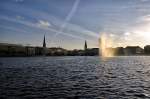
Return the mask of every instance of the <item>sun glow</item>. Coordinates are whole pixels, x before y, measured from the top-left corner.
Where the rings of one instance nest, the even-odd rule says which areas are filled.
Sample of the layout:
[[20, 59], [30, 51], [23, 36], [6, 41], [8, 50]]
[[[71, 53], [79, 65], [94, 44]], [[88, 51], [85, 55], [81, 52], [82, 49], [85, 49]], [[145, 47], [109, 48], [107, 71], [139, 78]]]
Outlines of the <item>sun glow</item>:
[[145, 24], [137, 26], [136, 26], [130, 30], [129, 31], [129, 35], [126, 35], [124, 36], [128, 39], [126, 39], [127, 45], [138, 45], [144, 47], [145, 45], [149, 45], [150, 41], [150, 27], [149, 29], [150, 25], [150, 24], [146, 23]]

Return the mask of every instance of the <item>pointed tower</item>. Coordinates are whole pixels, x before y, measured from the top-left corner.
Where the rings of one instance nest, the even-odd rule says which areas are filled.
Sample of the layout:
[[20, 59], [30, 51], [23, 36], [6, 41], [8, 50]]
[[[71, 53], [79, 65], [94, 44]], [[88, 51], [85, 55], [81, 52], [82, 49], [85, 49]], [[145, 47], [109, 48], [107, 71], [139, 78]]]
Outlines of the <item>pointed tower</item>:
[[45, 57], [46, 53], [46, 43], [45, 36], [44, 34], [43, 46], [43, 54]]
[[85, 50], [86, 52], [87, 48], [87, 43], [85, 39], [84, 51]]
[[85, 39], [84, 51], [84, 54], [86, 57], [87, 53], [87, 43]]
[[46, 45], [45, 36], [44, 34], [43, 46], [43, 48], [46, 48]]

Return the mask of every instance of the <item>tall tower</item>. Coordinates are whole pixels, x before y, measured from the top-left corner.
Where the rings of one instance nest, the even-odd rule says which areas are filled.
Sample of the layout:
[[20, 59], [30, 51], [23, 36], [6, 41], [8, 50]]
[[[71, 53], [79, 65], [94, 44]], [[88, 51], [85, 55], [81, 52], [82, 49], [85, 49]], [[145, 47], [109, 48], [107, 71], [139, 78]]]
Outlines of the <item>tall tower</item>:
[[46, 45], [45, 36], [44, 34], [43, 46], [43, 55], [46, 55]]
[[46, 48], [46, 45], [45, 36], [44, 34], [43, 46], [43, 48]]
[[87, 43], [85, 39], [84, 51], [85, 50], [86, 52], [87, 48]]

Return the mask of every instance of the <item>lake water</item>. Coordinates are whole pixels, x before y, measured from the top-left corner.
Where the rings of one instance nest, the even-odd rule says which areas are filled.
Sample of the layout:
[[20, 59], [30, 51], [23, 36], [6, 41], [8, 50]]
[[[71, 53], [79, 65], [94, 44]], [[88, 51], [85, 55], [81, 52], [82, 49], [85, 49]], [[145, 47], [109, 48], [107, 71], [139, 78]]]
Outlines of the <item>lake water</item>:
[[75, 57], [33, 57], [11, 58], [0, 58], [0, 99], [150, 99], [150, 57], [143, 56], [127, 57], [128, 56], [105, 58], [105, 59], [97, 57], [73, 56]]

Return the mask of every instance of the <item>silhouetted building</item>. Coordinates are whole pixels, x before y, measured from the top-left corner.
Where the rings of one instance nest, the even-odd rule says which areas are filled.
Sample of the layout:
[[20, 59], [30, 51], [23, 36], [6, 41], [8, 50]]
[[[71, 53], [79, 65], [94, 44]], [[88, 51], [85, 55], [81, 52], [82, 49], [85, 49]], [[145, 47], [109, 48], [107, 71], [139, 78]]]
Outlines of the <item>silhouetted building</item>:
[[119, 47], [115, 48], [114, 56], [115, 55], [124, 55], [124, 48], [122, 47]]
[[0, 56], [5, 56], [9, 54], [8, 50], [8, 46], [5, 45], [7, 44], [4, 44], [0, 43]]
[[144, 48], [144, 52], [146, 55], [150, 55], [150, 45], [146, 45]]
[[59, 47], [53, 47], [48, 49], [48, 53], [46, 53], [50, 56], [60, 56], [67, 55], [67, 50]]
[[85, 50], [73, 49], [75, 50], [68, 50], [67, 53], [68, 56], [84, 56], [85, 54]]
[[86, 54], [86, 55], [90, 56], [94, 56], [99, 55], [99, 48], [89, 48], [91, 49], [87, 49]]
[[35, 53], [37, 56], [42, 55], [43, 55], [43, 47], [35, 47]]
[[25, 54], [25, 50], [24, 46], [15, 44], [14, 44], [0, 43], [0, 56], [24, 56]]
[[144, 51], [141, 47], [137, 46], [127, 46], [124, 50], [125, 55], [140, 55], [144, 53]]
[[35, 56], [36, 55], [35, 48], [35, 47], [26, 46], [25, 48], [26, 52], [26, 56]]

